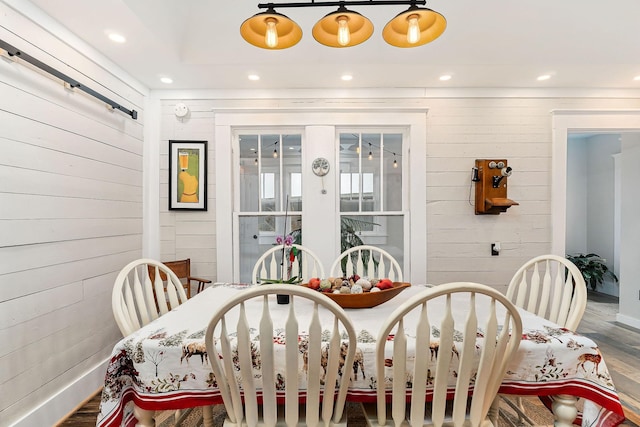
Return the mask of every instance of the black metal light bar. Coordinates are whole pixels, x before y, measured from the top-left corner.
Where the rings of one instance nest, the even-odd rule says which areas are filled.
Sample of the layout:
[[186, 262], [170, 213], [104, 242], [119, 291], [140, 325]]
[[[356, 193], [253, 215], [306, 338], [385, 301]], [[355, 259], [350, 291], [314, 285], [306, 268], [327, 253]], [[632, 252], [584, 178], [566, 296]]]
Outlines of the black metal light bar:
[[104, 102], [113, 108], [121, 111], [130, 116], [135, 120], [137, 119], [137, 111], [128, 109], [116, 102], [88, 87], [83, 85], [74, 79], [33, 57], [19, 50], [10, 44], [0, 39], [0, 48], [6, 51], [9, 55], [18, 57], [48, 73], [62, 80], [68, 84], [73, 88], [77, 88]]
[[313, 0], [309, 2], [275, 3], [259, 3], [257, 8], [264, 9], [308, 7], [337, 6], [354, 6], [377, 5], [425, 5], [427, 0], [352, 0], [315, 2], [317, 1]]

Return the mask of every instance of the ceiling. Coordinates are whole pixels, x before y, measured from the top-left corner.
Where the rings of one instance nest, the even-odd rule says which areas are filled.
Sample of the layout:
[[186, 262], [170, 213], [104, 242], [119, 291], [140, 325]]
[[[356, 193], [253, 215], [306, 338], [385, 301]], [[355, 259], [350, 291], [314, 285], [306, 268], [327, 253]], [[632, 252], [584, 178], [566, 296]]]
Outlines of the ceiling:
[[[303, 39], [291, 49], [270, 51], [257, 48], [245, 42], [239, 34], [240, 23], [260, 11], [255, 0], [30, 0], [37, 6], [150, 89], [416, 88], [640, 88], [640, 80], [634, 80], [640, 73], [640, 1], [636, 0], [471, 0], [428, 0], [426, 6], [444, 15], [447, 20], [447, 28], [443, 35], [431, 43], [415, 48], [405, 49], [388, 46], [381, 37], [382, 28], [395, 15], [405, 10], [407, 6], [350, 6], [367, 17], [374, 23], [374, 34], [369, 40], [355, 47], [339, 49], [319, 45], [312, 37], [311, 30], [316, 21], [336, 7], [322, 7], [277, 9], [297, 22], [303, 29]], [[108, 40], [106, 32], [118, 31], [128, 39], [123, 45]], [[173, 78], [172, 85], [159, 82], [162, 76]], [[353, 76], [352, 81], [342, 81], [341, 76], [347, 72]], [[443, 73], [453, 76], [448, 82], [438, 80]], [[552, 78], [538, 82], [537, 76], [547, 73]], [[261, 80], [249, 81], [248, 74], [258, 74]]]

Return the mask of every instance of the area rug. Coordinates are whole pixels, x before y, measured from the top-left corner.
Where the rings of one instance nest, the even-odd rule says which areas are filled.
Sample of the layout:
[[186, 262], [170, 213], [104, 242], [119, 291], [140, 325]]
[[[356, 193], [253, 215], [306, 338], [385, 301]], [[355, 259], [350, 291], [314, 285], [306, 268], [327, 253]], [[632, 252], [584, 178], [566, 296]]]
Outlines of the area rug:
[[[523, 398], [523, 404], [525, 409], [525, 413], [529, 416], [536, 426], [553, 426], [553, 416], [545, 406], [535, 397]], [[503, 401], [500, 406], [500, 415], [497, 427], [507, 427], [522, 426], [523, 424], [519, 422], [517, 414], [507, 406]], [[348, 402], [346, 406], [348, 425], [355, 427], [363, 427], [367, 425], [359, 404]], [[202, 412], [201, 408], [194, 408], [181, 425], [184, 427], [200, 427], [202, 424]], [[170, 427], [175, 424], [174, 411], [163, 411], [156, 413], [156, 425], [159, 427]], [[213, 408], [213, 419], [215, 427], [222, 427], [226, 413], [223, 405], [215, 405]]]

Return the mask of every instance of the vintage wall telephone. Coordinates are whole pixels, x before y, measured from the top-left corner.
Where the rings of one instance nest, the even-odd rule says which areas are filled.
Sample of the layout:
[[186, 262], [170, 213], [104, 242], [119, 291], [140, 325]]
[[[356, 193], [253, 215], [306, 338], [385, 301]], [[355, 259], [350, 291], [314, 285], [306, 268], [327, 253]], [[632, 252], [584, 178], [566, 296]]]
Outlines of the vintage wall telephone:
[[475, 214], [499, 214], [506, 211], [509, 207], [520, 204], [507, 198], [507, 178], [512, 175], [513, 169], [507, 165], [507, 159], [492, 160], [476, 159], [473, 170], [472, 181], [476, 184], [475, 199]]

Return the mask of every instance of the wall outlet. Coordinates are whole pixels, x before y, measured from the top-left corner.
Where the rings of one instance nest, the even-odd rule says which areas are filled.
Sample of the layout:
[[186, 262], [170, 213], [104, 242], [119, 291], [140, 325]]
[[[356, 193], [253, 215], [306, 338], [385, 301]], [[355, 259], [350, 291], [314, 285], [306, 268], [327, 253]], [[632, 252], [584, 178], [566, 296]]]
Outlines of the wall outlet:
[[494, 256], [498, 256], [500, 253], [501, 247], [499, 242], [496, 242], [491, 244], [491, 255]]

